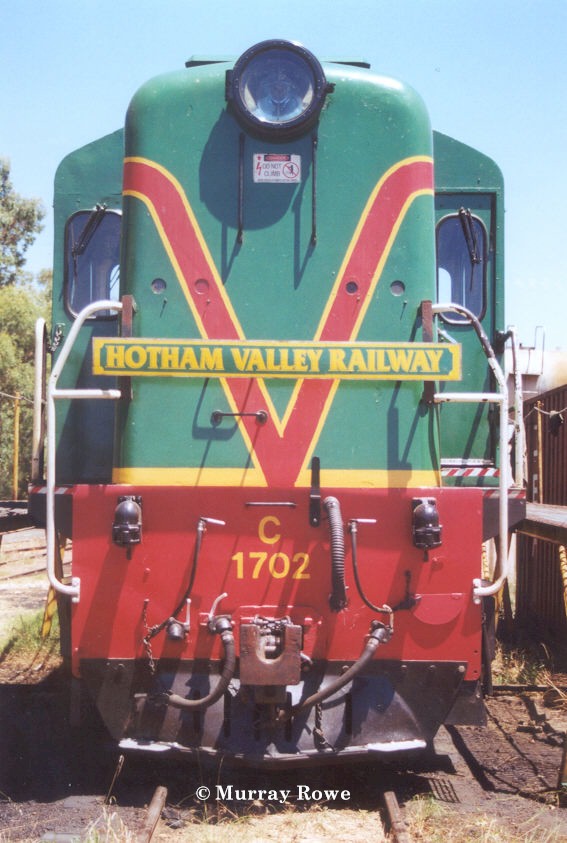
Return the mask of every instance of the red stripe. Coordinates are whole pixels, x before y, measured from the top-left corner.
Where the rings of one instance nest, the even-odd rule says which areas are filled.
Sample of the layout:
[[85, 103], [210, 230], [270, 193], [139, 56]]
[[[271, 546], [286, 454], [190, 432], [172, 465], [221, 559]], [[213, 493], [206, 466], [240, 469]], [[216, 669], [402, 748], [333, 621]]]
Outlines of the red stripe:
[[[358, 239], [343, 273], [341, 280], [355, 279], [358, 285], [357, 298], [364, 304], [370, 291], [375, 274], [393, 232], [394, 227], [408, 199], [417, 191], [432, 189], [433, 171], [431, 161], [411, 161], [397, 168], [382, 184], [367, 214]], [[352, 333], [360, 309], [353, 307], [353, 296], [347, 293], [346, 286], [342, 285], [338, 290], [322, 330], [320, 339], [330, 341], [347, 341], [354, 338]]]
[[[144, 195], [152, 204], [178, 263], [188, 295], [202, 322], [205, 339], [212, 340], [238, 340], [240, 331], [222, 295], [218, 275], [210, 264], [177, 187], [164, 172], [148, 163], [138, 160], [126, 160], [124, 174], [124, 191]], [[403, 164], [385, 179], [368, 210], [354, 247], [342, 275], [342, 279], [357, 279], [358, 296], [347, 295], [345, 284], [340, 285], [320, 331], [320, 339], [328, 341], [352, 341], [357, 318], [371, 290], [376, 271], [406, 203], [417, 192], [432, 189], [432, 162], [416, 160]], [[280, 483], [292, 486], [297, 479], [333, 384], [331, 380], [304, 380], [282, 438], [271, 418], [261, 427], [254, 419], [242, 418], [257, 459], [269, 485]], [[253, 412], [264, 408], [265, 401], [257, 378], [226, 380], [238, 412]], [[194, 283], [199, 279], [206, 279], [209, 283], [207, 296], [198, 296]]]

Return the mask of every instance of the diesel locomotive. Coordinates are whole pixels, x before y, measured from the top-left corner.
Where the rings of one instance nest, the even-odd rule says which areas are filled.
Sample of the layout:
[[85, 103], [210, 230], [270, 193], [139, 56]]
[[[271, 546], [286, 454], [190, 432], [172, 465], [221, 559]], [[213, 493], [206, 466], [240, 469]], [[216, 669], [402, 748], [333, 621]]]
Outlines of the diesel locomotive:
[[[483, 154], [431, 129], [425, 105], [411, 87], [376, 73], [363, 61], [321, 61], [301, 44], [277, 39], [258, 43], [236, 59], [195, 57], [177, 71], [150, 80], [132, 97], [123, 128], [73, 152], [60, 163], [55, 182], [55, 236], [52, 326], [37, 324], [35, 430], [30, 510], [47, 529], [49, 579], [59, 601], [62, 647], [79, 693], [94, 703], [112, 739], [125, 748], [218, 757], [265, 766], [373, 757], [427, 747], [441, 724], [483, 722], [482, 684], [489, 681], [491, 606], [507, 575], [509, 534], [523, 507], [520, 468], [511, 466], [510, 401], [501, 363], [504, 346], [503, 181], [497, 165]], [[491, 540], [498, 551], [491, 566], [483, 549]], [[72, 547], [70, 565], [62, 559], [66, 542]]]

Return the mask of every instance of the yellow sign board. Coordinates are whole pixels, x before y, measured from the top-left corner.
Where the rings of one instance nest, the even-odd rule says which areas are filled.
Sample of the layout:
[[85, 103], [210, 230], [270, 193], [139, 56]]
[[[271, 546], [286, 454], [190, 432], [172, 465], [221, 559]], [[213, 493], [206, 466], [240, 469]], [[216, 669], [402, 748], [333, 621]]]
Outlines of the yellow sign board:
[[93, 373], [101, 375], [135, 376], [297, 378], [376, 380], [432, 380], [455, 381], [461, 379], [461, 346], [456, 344], [436, 343], [386, 343], [364, 342], [340, 343], [316, 342], [218, 341], [126, 338], [93, 338]]

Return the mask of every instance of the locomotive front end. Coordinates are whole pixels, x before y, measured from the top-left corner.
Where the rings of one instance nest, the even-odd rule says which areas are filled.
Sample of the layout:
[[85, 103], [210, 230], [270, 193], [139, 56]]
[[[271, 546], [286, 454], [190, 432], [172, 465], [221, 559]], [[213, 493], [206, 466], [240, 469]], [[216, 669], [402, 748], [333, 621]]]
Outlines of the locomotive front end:
[[[66, 296], [99, 301], [83, 320], [71, 388], [78, 389], [86, 378], [113, 400], [109, 418], [85, 426], [62, 410], [59, 452], [51, 483], [72, 497], [72, 514], [56, 516], [56, 532], [72, 535], [74, 582], [69, 654], [74, 674], [93, 698], [112, 737], [124, 747], [216, 755], [255, 765], [316, 763], [426, 747], [443, 721], [480, 717], [481, 602], [474, 593], [483, 539], [483, 491], [442, 486], [436, 385], [461, 379], [461, 346], [436, 336], [433, 325], [436, 273], [432, 133], [423, 103], [410, 88], [372, 72], [364, 62], [321, 62], [301, 45], [277, 39], [256, 45], [235, 61], [192, 59], [183, 71], [152, 79], [131, 100], [124, 133], [120, 262], [101, 236], [112, 208], [102, 205], [98, 219], [87, 214], [72, 243], [67, 234]], [[96, 467], [65, 449], [65, 436], [75, 426], [102, 454]], [[82, 291], [87, 278], [106, 278], [106, 295]], [[110, 279], [119, 275], [120, 296], [110, 293]]]

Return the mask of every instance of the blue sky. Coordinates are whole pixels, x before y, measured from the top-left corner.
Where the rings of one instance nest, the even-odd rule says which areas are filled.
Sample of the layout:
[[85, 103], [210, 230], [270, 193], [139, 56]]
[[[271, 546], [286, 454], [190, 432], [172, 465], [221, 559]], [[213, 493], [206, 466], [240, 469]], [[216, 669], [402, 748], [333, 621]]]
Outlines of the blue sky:
[[506, 188], [506, 245], [507, 323], [516, 325], [522, 344], [532, 345], [536, 326], [545, 326], [546, 348], [567, 348], [567, 214], [563, 211], [567, 190], [567, 94], [567, 0], [477, 0], [468, 3], [461, 0], [262, 0], [0, 0], [1, 30], [0, 69], [3, 108], [0, 123], [0, 154], [11, 159], [13, 186], [21, 195], [41, 198], [48, 212], [45, 230], [28, 254], [28, 269], [35, 272], [52, 265], [52, 181], [58, 163], [69, 151], [120, 127], [132, 93], [150, 76], [182, 67], [190, 55], [238, 55], [255, 42], [272, 36], [299, 40], [321, 58], [366, 58], [379, 73], [400, 78], [418, 90], [428, 106], [433, 127], [476, 147], [496, 160], [504, 173]]

